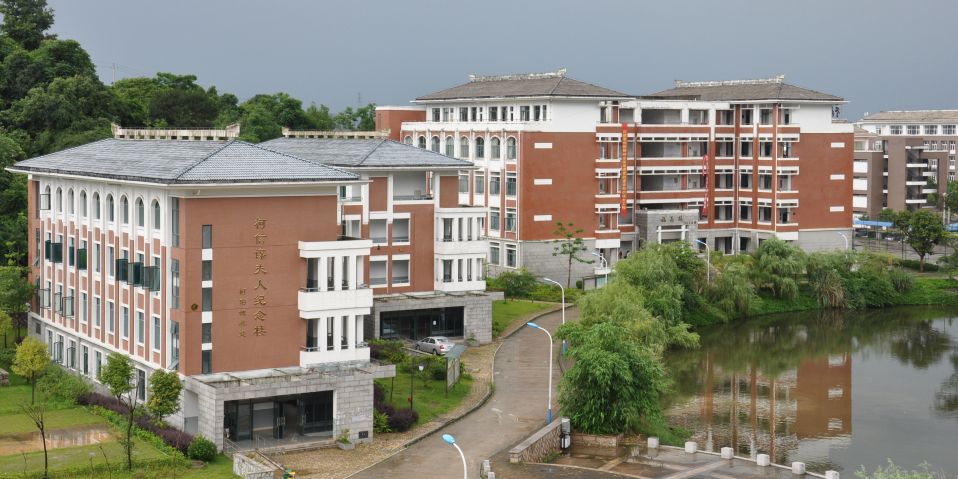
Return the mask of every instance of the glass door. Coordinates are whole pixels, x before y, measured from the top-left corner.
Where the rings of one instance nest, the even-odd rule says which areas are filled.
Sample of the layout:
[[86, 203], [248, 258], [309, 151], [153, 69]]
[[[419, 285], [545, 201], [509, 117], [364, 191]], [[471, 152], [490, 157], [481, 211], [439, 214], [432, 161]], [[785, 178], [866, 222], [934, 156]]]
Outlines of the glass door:
[[285, 421], [284, 408], [284, 403], [280, 402], [274, 402], [273, 407], [273, 438], [278, 439], [284, 438]]

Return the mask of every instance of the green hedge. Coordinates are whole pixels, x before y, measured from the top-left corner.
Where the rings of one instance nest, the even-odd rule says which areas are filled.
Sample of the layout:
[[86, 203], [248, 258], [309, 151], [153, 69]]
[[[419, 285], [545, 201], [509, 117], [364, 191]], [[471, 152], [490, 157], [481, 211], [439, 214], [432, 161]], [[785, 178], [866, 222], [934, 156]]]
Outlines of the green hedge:
[[[178, 459], [181, 464], [187, 464], [186, 457], [180, 452], [174, 448], [168, 445], [160, 438], [148, 431], [141, 429], [134, 423], [133, 428], [133, 432], [136, 438], [147, 443], [172, 459]], [[125, 431], [128, 423], [126, 418], [113, 411], [94, 405], [88, 407], [84, 407], [84, 409], [95, 412], [99, 416], [104, 418], [111, 426], [121, 431]]]
[[[911, 269], [915, 270], [919, 270], [920, 262], [916, 260], [900, 259], [894, 259], [894, 263], [902, 267]], [[926, 260], [924, 267], [924, 272], [939, 272], [939, 266], [930, 262]]]

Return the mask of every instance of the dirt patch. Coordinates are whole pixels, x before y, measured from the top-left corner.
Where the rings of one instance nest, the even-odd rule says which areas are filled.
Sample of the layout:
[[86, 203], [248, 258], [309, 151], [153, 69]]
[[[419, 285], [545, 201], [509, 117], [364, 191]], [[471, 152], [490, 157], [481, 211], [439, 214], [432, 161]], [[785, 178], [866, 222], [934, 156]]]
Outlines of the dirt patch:
[[[102, 425], [82, 426], [55, 429], [46, 431], [46, 446], [48, 450], [111, 442], [116, 440], [116, 433], [107, 426]], [[43, 450], [43, 443], [39, 431], [32, 432], [0, 435], [0, 456], [33, 452]]]

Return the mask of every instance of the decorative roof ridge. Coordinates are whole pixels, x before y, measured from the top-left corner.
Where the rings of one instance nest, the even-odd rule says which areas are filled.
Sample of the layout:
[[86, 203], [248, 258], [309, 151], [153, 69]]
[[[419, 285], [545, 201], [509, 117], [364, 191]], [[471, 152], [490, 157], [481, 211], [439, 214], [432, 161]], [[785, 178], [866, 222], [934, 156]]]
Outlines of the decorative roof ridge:
[[720, 86], [745, 85], [756, 84], [765, 84], [784, 83], [785, 75], [783, 74], [773, 78], [755, 79], [729, 80], [711, 81], [685, 82], [679, 79], [674, 80], [677, 88], [697, 87]]
[[473, 74], [469, 74], [470, 83], [477, 82], [499, 81], [518, 80], [544, 79], [547, 78], [564, 78], [567, 70], [566, 67], [554, 72], [534, 73], [504, 75], [482, 76], [478, 76]]

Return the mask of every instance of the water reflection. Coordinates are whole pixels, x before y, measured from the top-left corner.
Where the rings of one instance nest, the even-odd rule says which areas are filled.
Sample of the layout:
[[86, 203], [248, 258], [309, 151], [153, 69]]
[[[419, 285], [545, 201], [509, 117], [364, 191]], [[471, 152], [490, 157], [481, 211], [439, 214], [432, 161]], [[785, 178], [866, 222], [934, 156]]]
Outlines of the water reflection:
[[[116, 437], [115, 433], [106, 425], [95, 425], [93, 426], [78, 426], [66, 428], [58, 428], [46, 431], [46, 448], [50, 450], [88, 445], [114, 441]], [[0, 456], [34, 452], [43, 450], [43, 443], [39, 432], [33, 431], [14, 434], [0, 434]]]
[[[693, 438], [705, 450], [716, 451], [723, 447], [732, 447], [741, 455], [769, 454], [779, 465], [802, 459], [811, 471], [856, 470], [861, 463], [850, 463], [839, 450], [858, 451], [858, 446], [881, 450], [896, 443], [887, 436], [907, 430], [896, 421], [912, 424], [922, 420], [908, 406], [913, 399], [922, 400], [924, 414], [958, 419], [958, 350], [954, 339], [953, 312], [923, 307], [857, 312], [823, 311], [771, 316], [701, 330], [701, 350], [672, 352], [666, 357], [675, 377], [674, 393], [666, 399], [665, 412], [670, 423], [695, 430]], [[853, 408], [867, 430], [853, 435]], [[895, 390], [902, 374], [920, 386]], [[852, 399], [853, 364], [858, 392], [866, 395]], [[928, 437], [907, 442], [919, 450]], [[887, 429], [885, 438], [872, 431]]]

